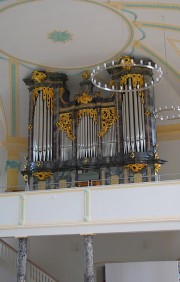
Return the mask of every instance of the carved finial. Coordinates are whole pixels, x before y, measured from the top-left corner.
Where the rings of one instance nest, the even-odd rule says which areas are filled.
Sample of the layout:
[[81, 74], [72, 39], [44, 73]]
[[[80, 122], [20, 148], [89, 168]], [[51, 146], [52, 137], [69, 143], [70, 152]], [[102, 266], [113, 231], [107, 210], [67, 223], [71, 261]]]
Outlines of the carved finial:
[[82, 78], [86, 80], [90, 78], [90, 72], [86, 70], [82, 72]]

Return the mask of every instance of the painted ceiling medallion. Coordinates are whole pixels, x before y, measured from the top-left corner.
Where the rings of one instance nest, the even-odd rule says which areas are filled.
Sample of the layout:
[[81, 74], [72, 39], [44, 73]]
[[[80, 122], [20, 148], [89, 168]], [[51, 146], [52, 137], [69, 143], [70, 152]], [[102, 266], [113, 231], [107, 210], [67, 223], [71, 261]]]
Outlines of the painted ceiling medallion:
[[65, 43], [72, 40], [73, 35], [69, 32], [67, 30], [63, 31], [56, 31], [55, 29], [55, 31], [48, 33], [48, 39], [49, 39], [56, 43], [57, 42], [61, 43]]

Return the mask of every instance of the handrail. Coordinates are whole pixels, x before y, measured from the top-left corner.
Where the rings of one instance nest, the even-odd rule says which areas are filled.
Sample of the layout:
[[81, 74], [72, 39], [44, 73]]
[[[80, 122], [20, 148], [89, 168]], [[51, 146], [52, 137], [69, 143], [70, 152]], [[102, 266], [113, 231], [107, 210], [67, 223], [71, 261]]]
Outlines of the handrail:
[[[35, 281], [42, 282], [60, 282], [45, 271], [40, 267], [31, 261], [32, 260], [27, 259], [27, 282], [37, 282]], [[2, 259], [4, 261], [10, 266], [12, 271], [16, 272], [17, 270], [17, 264], [16, 266], [17, 258], [17, 250], [1, 239], [0, 240], [0, 256]]]

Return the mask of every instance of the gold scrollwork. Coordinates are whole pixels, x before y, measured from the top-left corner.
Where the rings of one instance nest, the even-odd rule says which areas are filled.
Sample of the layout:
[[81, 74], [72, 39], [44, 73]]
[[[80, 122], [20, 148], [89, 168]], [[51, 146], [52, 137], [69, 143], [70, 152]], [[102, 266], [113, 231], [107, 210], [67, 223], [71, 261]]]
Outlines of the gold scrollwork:
[[60, 113], [60, 118], [59, 122], [56, 123], [56, 124], [59, 129], [60, 130], [64, 131], [66, 133], [67, 137], [73, 141], [75, 139], [75, 135], [74, 137], [73, 133], [72, 118], [72, 114], [70, 113], [62, 113], [61, 115]]
[[46, 76], [43, 72], [35, 71], [32, 73], [32, 79], [38, 82], [38, 83], [42, 83], [40, 82], [43, 81], [46, 77]]
[[84, 70], [86, 71], [83, 71], [81, 75], [83, 79], [87, 80], [88, 79], [90, 78], [90, 72], [88, 70]]
[[124, 62], [125, 66], [122, 67], [125, 69], [130, 70], [133, 65], [131, 61], [131, 58], [129, 56], [125, 56], [120, 59], [125, 61]]
[[83, 104], [87, 104], [92, 101], [92, 97], [89, 95], [88, 94], [86, 90], [84, 93], [83, 91], [83, 94], [79, 97], [76, 98], [77, 102]]
[[114, 107], [111, 107], [107, 108], [102, 108], [101, 111], [101, 130], [98, 134], [99, 137], [103, 137], [106, 133], [111, 127], [112, 125], [116, 123], [116, 122], [119, 117], [116, 113], [116, 111]]
[[135, 158], [135, 153], [133, 152], [131, 152], [130, 156], [132, 159]]
[[156, 163], [155, 162], [154, 167], [155, 172], [157, 175], [161, 167], [161, 164]]
[[67, 104], [67, 102], [65, 102], [64, 98], [63, 100], [63, 96], [65, 92], [65, 91], [64, 87], [60, 87], [59, 89], [60, 95], [60, 100], [63, 104]]
[[154, 147], [154, 159], [157, 159], [155, 160], [159, 159], [158, 148], [159, 144], [155, 144]]
[[97, 125], [98, 120], [97, 118], [98, 114], [97, 113], [97, 109], [91, 109], [87, 108], [89, 109], [82, 109], [76, 112], [76, 124], [78, 127], [79, 121], [85, 114], [91, 118], [92, 120], [93, 118], [93, 120]]
[[28, 175], [26, 173], [23, 177], [24, 181], [27, 182], [28, 180]]
[[38, 168], [41, 164], [41, 162], [39, 160], [37, 163]]
[[150, 111], [149, 110], [145, 110], [147, 111], [143, 114], [147, 117], [149, 117], [150, 113]]
[[52, 175], [54, 174], [51, 172], [45, 172], [41, 171], [43, 172], [37, 172], [33, 173], [33, 176], [37, 177], [40, 181], [46, 180], [48, 178]]
[[39, 87], [35, 88], [32, 92], [32, 94], [34, 98], [34, 102], [35, 102], [38, 96], [40, 91], [42, 91], [42, 92], [43, 97], [42, 95], [44, 101], [46, 101], [47, 108], [50, 109], [51, 109], [51, 113], [53, 113], [54, 103], [54, 89], [49, 87]]
[[138, 172], [142, 170], [143, 168], [147, 166], [148, 165], [144, 163], [140, 164], [136, 163], [138, 164], [129, 164], [124, 166], [124, 168], [126, 168], [130, 169], [134, 172]]
[[144, 80], [143, 75], [139, 74], [128, 74], [123, 76], [120, 79], [120, 85], [122, 85], [122, 86], [127, 84], [129, 78], [133, 79], [132, 80], [132, 84], [134, 88], [136, 88], [138, 84], [141, 88], [143, 86], [144, 82]]

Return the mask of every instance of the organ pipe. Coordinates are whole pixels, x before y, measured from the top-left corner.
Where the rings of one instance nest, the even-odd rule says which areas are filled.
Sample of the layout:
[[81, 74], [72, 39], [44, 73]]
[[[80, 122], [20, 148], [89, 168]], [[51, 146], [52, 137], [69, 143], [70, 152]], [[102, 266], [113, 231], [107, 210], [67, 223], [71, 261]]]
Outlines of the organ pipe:
[[47, 98], [43, 92], [43, 90], [39, 90], [36, 98], [34, 107], [35, 107], [34, 111], [33, 128], [33, 160], [34, 162], [41, 161], [52, 161], [52, 131], [53, 127], [52, 125], [53, 121], [52, 114], [52, 102], [50, 97], [50, 108], [48, 108], [47, 102]]
[[146, 144], [145, 128], [144, 113], [144, 108], [143, 97], [144, 93], [142, 91], [138, 91], [135, 87], [134, 89], [134, 83], [132, 78], [128, 78], [125, 85], [124, 86], [124, 91], [122, 105], [122, 113], [123, 131], [124, 153], [126, 154], [132, 152], [144, 152]]

